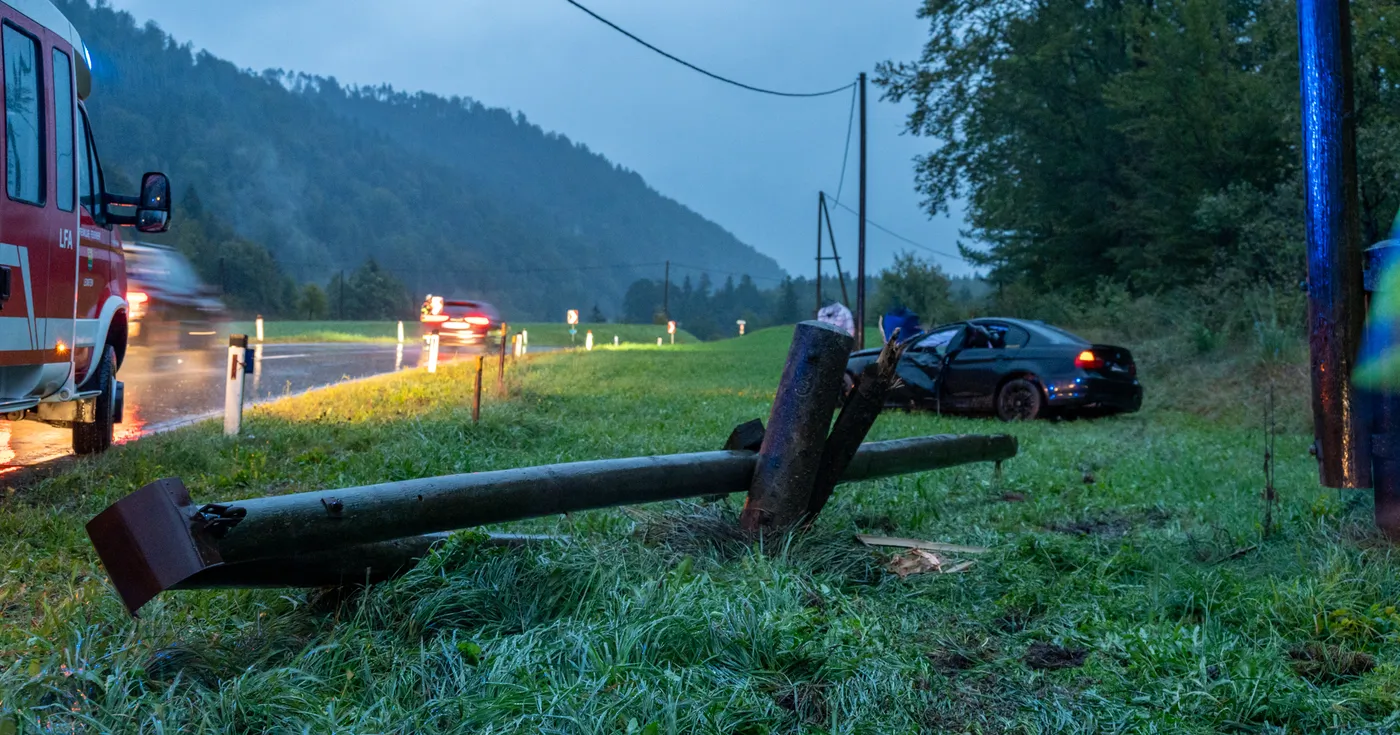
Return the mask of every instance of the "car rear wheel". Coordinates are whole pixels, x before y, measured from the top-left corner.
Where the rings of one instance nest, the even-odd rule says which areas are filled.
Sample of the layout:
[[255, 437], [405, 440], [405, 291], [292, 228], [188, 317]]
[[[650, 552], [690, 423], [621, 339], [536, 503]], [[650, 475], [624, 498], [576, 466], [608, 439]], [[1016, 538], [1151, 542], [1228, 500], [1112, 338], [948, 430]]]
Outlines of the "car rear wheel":
[[113, 439], [115, 418], [115, 387], [116, 357], [114, 348], [107, 346], [104, 351], [92, 380], [84, 387], [100, 391], [94, 399], [95, 420], [90, 423], [74, 422], [72, 426], [72, 441], [74, 452], [79, 455], [87, 455], [101, 453], [110, 447]]
[[1025, 379], [1015, 379], [1004, 384], [998, 392], [996, 403], [997, 416], [1004, 421], [1027, 421], [1036, 419], [1041, 415], [1044, 401], [1039, 388], [1035, 383]]

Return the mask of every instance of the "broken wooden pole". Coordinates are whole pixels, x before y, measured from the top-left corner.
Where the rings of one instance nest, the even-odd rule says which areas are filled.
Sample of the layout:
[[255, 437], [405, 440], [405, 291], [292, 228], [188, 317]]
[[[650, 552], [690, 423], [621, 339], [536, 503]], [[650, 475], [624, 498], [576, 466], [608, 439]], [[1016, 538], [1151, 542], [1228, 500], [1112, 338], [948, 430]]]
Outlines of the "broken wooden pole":
[[[453, 532], [441, 532], [289, 557], [273, 557], [210, 567], [175, 585], [170, 589], [320, 587], [376, 583], [399, 576], [428, 554], [432, 548], [448, 540]], [[480, 542], [484, 545], [514, 547], [537, 543], [564, 542], [570, 537], [561, 536], [509, 534], [489, 534]]]
[[791, 527], [801, 520], [807, 511], [833, 414], [840, 397], [840, 388], [853, 343], [850, 335], [834, 325], [816, 321], [805, 321], [797, 324], [772, 408], [749, 491], [740, 519], [741, 528], [750, 532]]
[[905, 349], [899, 340], [900, 330], [896, 329], [885, 344], [877, 360], [865, 367], [859, 379], [845, 397], [845, 401], [825, 445], [818, 472], [806, 511], [805, 522], [810, 525], [822, 510], [883, 409], [888, 391], [896, 379], [896, 369]]
[[[751, 450], [700, 453], [594, 461], [429, 478], [202, 505], [195, 504], [180, 480], [166, 479], [149, 484], [109, 507], [87, 524], [89, 536], [122, 599], [133, 613], [156, 594], [218, 565], [236, 565], [256, 560], [286, 559], [434, 533], [583, 510], [746, 491], [751, 488], [758, 457]], [[1006, 459], [1016, 455], [1016, 439], [1010, 436], [937, 436], [866, 444], [858, 451], [841, 481], [850, 482], [962, 464]]]

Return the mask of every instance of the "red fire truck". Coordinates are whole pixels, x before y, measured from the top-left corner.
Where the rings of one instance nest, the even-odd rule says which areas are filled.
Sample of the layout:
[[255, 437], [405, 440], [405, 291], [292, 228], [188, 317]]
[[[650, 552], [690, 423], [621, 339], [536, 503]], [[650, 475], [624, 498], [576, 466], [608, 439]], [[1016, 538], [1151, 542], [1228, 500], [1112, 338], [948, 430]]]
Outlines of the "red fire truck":
[[92, 88], [92, 59], [75, 28], [50, 0], [0, 0], [0, 83], [4, 88], [5, 196], [0, 196], [0, 418], [37, 421], [72, 429], [73, 449], [80, 454], [98, 453], [112, 444], [113, 425], [122, 419], [122, 384], [115, 378], [127, 351], [127, 309], [124, 255], [116, 227], [129, 226], [141, 232], [163, 232], [168, 226], [171, 204], [169, 181], [163, 173], [144, 174], [139, 197], [108, 194], [84, 103]]

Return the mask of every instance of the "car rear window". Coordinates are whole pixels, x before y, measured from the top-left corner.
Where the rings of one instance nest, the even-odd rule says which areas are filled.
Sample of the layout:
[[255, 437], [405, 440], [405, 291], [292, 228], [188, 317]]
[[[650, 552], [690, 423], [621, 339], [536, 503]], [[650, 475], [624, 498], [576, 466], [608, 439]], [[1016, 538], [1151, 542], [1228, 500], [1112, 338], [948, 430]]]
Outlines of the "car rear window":
[[1039, 322], [1025, 324], [1027, 328], [1038, 337], [1052, 344], [1087, 345], [1088, 341], [1078, 336], [1058, 328]]

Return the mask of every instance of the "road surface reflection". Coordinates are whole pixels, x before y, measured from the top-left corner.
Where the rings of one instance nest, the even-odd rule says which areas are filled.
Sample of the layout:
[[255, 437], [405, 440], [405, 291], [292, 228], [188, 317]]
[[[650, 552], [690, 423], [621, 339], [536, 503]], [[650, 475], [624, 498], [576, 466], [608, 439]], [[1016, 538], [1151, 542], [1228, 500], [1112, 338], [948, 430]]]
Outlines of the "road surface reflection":
[[[133, 346], [118, 374], [125, 385], [124, 422], [116, 427], [114, 438], [117, 443], [131, 442], [143, 436], [221, 414], [224, 400], [226, 348], [162, 352]], [[249, 404], [266, 401], [347, 380], [415, 368], [425, 356], [420, 344], [346, 344], [257, 345], [252, 369], [245, 385], [245, 401]], [[0, 474], [72, 454], [70, 431], [29, 421], [18, 422], [0, 421]], [[442, 363], [466, 356], [467, 352], [443, 347], [439, 357]]]

